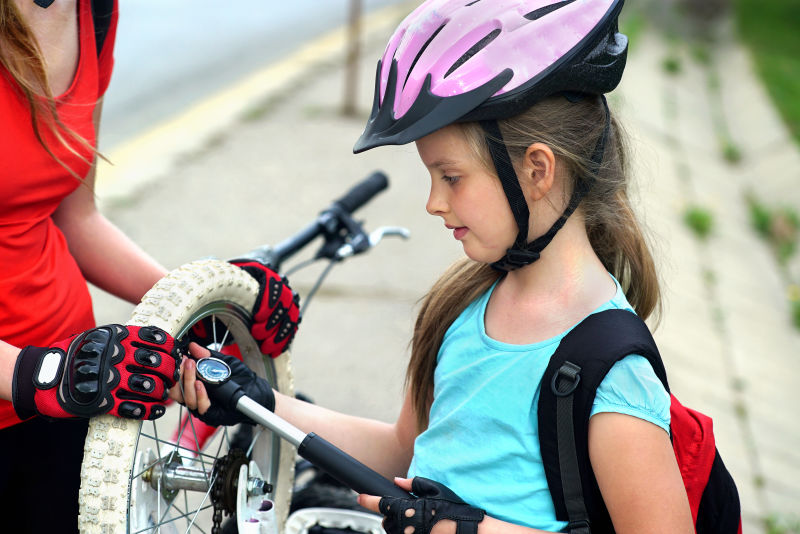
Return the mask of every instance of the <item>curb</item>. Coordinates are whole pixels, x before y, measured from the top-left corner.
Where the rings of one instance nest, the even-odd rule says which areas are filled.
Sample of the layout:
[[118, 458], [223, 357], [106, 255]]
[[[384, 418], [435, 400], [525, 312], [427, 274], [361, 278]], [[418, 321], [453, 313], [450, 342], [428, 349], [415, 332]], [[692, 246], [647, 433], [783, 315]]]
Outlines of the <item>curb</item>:
[[[111, 148], [106, 154], [109, 161], [98, 160], [96, 199], [100, 206], [129, 197], [142, 187], [168, 174], [182, 155], [200, 149], [228, 128], [233, 127], [252, 106], [287, 91], [295, 82], [315, 67], [343, 55], [347, 42], [347, 26], [341, 26], [304, 45], [287, 57], [254, 73], [223, 90], [194, 104], [178, 114], [152, 127], [149, 131]], [[397, 5], [387, 7], [362, 15], [362, 43], [374, 37], [389, 34], [415, 3], [403, 2]]]

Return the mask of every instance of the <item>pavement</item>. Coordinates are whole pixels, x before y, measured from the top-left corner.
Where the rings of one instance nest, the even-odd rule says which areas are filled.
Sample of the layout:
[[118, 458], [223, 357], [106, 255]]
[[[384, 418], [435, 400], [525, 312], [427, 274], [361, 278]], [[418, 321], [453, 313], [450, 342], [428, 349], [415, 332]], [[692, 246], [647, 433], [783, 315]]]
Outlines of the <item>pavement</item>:
[[[399, 411], [410, 334], [418, 301], [443, 269], [462, 254], [459, 246], [424, 209], [428, 178], [413, 146], [381, 148], [356, 156], [351, 152], [371, 106], [374, 67], [388, 36], [413, 2], [369, 15], [357, 88], [362, 107], [354, 118], [342, 116], [344, 32], [328, 34], [293, 55], [134, 139], [107, 152], [115, 167], [100, 168], [97, 197], [104, 214], [169, 269], [202, 257], [233, 258], [263, 243], [275, 243], [306, 225], [329, 202], [371, 171], [381, 169], [388, 173], [392, 187], [359, 212], [368, 228], [400, 224], [410, 229], [411, 239], [386, 241], [367, 255], [336, 267], [308, 310], [292, 351], [296, 387], [325, 406], [363, 416], [393, 421]], [[610, 100], [631, 133], [632, 161], [638, 184], [634, 199], [651, 235], [664, 289], [664, 310], [655, 332], [675, 394], [686, 404], [714, 418], [717, 445], [740, 490], [745, 532], [766, 532], [765, 517], [800, 522], [800, 419], [793, 414], [800, 375], [800, 332], [790, 324], [789, 285], [800, 281], [797, 261], [781, 269], [767, 246], [751, 228], [744, 194], [753, 189], [766, 204], [800, 208], [800, 153], [773, 109], [745, 51], [728, 30], [712, 52], [712, 66], [692, 60], [688, 50], [679, 49], [681, 72], [669, 75], [661, 61], [675, 48], [653, 32], [638, 35], [623, 82]], [[133, 307], [93, 289], [98, 322], [124, 322]], [[714, 227], [708, 238], [698, 238], [682, 220], [686, 207], [700, 205], [713, 213]], [[741, 150], [742, 160], [734, 165], [721, 156], [720, 132], [725, 131]], [[322, 268], [313, 267], [292, 276], [292, 285], [306, 293]], [[718, 76], [718, 83], [709, 83], [709, 72]]]

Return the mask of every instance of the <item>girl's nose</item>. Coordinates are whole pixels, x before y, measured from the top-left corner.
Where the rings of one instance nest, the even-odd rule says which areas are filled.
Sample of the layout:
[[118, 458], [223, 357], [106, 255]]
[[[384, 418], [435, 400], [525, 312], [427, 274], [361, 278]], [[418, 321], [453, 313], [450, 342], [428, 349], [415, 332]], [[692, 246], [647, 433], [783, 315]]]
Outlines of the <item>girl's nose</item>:
[[429, 197], [426, 205], [426, 209], [429, 214], [436, 216], [441, 216], [447, 211], [447, 204], [445, 199], [441, 192], [441, 188], [437, 188], [434, 181], [431, 186]]

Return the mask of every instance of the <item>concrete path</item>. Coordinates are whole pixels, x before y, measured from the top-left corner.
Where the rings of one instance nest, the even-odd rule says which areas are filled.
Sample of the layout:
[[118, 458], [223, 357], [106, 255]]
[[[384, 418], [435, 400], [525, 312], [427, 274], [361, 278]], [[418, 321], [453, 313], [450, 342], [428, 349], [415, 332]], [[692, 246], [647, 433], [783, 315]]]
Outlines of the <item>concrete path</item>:
[[[371, 101], [374, 66], [388, 36], [404, 11], [384, 10], [366, 40], [359, 89], [364, 110], [353, 120], [338, 115], [343, 84], [341, 37], [306, 48], [301, 70], [292, 57], [235, 95], [235, 110], [227, 97], [204, 105], [109, 154], [117, 167], [102, 174], [98, 194], [105, 213], [148, 251], [170, 268], [207, 255], [230, 259], [262, 243], [275, 243], [306, 224], [334, 197], [376, 168], [388, 172], [393, 187], [360, 212], [369, 227], [399, 224], [412, 229], [410, 241], [386, 242], [368, 256], [337, 267], [309, 310], [293, 349], [297, 387], [325, 406], [391, 421], [398, 412], [408, 345], [417, 301], [445, 266], [461, 255], [460, 247], [424, 209], [428, 177], [412, 146], [384, 148], [354, 157], [350, 151], [362, 128]], [[780, 270], [768, 249], [750, 228], [743, 192], [753, 187], [766, 201], [800, 206], [798, 152], [771, 107], [745, 53], [734, 41], [726, 41], [714, 54], [714, 64], [719, 66], [721, 104], [731, 137], [742, 147], [743, 160], [735, 167], [721, 158], [706, 68], [684, 57], [682, 73], [671, 77], [661, 66], [667, 45], [656, 37], [643, 35], [632, 52], [623, 83], [611, 103], [622, 114], [632, 134], [639, 207], [651, 231], [666, 293], [664, 311], [656, 336], [665, 359], [673, 390], [685, 403], [714, 417], [719, 449], [740, 487], [746, 532], [766, 532], [761, 521], [772, 513], [791, 518], [800, 503], [800, 419], [793, 413], [798, 404], [794, 389], [799, 382], [800, 333], [790, 325], [787, 295], [788, 274]], [[707, 239], [698, 239], [682, 221], [684, 208], [695, 204], [707, 207], [714, 215], [715, 229]], [[94, 291], [98, 322], [124, 321], [132, 307]], [[319, 268], [292, 277], [293, 286], [307, 292]]]

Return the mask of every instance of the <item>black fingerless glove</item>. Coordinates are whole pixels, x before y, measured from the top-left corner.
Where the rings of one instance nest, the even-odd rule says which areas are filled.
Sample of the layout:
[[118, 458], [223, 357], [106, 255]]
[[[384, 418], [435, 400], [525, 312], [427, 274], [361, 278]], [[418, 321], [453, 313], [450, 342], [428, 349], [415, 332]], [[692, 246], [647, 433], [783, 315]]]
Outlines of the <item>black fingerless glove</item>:
[[[437, 482], [421, 477], [415, 477], [412, 481], [412, 492], [417, 498], [406, 498], [384, 497], [379, 501], [379, 510], [385, 517], [383, 523], [384, 530], [389, 534], [405, 534], [406, 527], [413, 526], [413, 534], [429, 534], [436, 523], [443, 519], [449, 519], [457, 522], [456, 534], [477, 534], [478, 524], [485, 516], [485, 511], [468, 505], [447, 487]], [[408, 518], [407, 509], [413, 509], [414, 513]]]
[[[258, 376], [240, 360], [235, 357], [211, 350], [211, 356], [225, 362], [230, 368], [232, 373], [230, 379], [241, 387], [245, 395], [249, 397], [271, 411], [275, 409], [275, 397], [271, 386], [268, 381]], [[212, 404], [206, 413], [202, 415], [195, 410], [190, 410], [192, 414], [199, 418], [202, 422], [214, 426], [224, 425], [228, 426], [246, 422], [253, 423], [250, 419], [240, 412], [221, 403], [215, 403], [212, 399]]]

